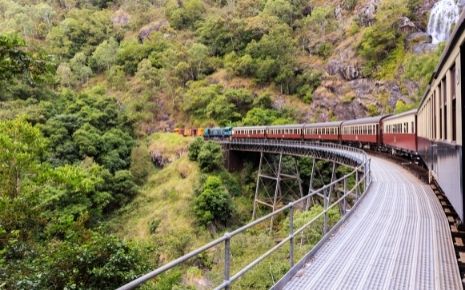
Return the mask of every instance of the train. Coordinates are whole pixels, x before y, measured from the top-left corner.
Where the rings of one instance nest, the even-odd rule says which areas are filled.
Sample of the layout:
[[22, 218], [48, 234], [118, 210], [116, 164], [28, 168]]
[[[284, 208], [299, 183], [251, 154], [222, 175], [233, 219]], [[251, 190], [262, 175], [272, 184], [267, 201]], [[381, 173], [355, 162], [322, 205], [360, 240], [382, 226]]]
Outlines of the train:
[[412, 157], [419, 156], [418, 151], [416, 137], [417, 126], [416, 109], [403, 113], [394, 115], [390, 114], [353, 120], [328, 122], [308, 124], [299, 124], [268, 126], [216, 127], [218, 128], [205, 128], [203, 137], [207, 139], [258, 139], [291, 140], [333, 142], [348, 144], [359, 147], [368, 147], [377, 150], [385, 151], [388, 150], [393, 153], [403, 155], [407, 155]]
[[465, 94], [465, 86], [462, 86], [462, 67], [465, 67], [465, 13], [462, 13], [429, 83], [428, 87], [419, 104], [418, 108], [398, 114], [390, 114], [353, 120], [305, 124], [282, 125], [276, 126], [254, 126], [206, 128], [202, 130], [204, 138], [257, 139], [292, 140], [304, 140], [342, 143], [360, 147], [369, 147], [374, 149], [408, 156], [417, 160], [428, 170], [430, 181], [436, 181], [457, 214], [459, 229], [464, 230], [465, 201], [463, 189], [463, 170], [462, 139], [463, 133], [462, 118], [464, 110], [464, 103], [461, 96]]

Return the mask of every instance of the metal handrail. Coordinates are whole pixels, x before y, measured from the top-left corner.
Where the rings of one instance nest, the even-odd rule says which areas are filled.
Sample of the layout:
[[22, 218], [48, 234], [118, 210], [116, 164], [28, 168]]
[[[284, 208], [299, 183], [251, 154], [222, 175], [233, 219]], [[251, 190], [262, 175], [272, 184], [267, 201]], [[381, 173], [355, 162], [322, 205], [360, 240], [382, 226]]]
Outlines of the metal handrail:
[[[214, 240], [209, 243], [142, 276], [118, 288], [118, 290], [132, 289], [161, 274], [172, 268], [177, 266], [211, 248], [224, 243], [225, 254], [224, 261], [224, 281], [214, 289], [228, 289], [232, 282], [238, 279], [262, 261], [290, 241], [289, 254], [289, 259], [290, 267], [294, 266], [294, 238], [317, 220], [323, 216], [324, 218], [324, 234], [322, 238], [326, 237], [328, 222], [328, 211], [343, 201], [343, 216], [345, 216], [347, 209], [347, 197], [355, 192], [355, 205], [359, 202], [360, 198], [365, 194], [372, 181], [371, 177], [370, 160], [364, 151], [356, 148], [352, 148], [344, 145], [313, 142], [314, 143], [306, 142], [277, 142], [273, 141], [268, 143], [286, 145], [315, 146], [340, 150], [346, 150], [356, 153], [360, 153], [363, 157], [363, 162], [346, 175], [295, 201], [247, 224], [229, 233], [227, 232], [221, 237]], [[231, 268], [231, 251], [230, 244], [233, 237], [246, 231], [254, 226], [274, 217], [279, 214], [289, 210], [289, 232], [288, 236], [256, 259], [231, 276], [230, 272]], [[308, 200], [315, 195], [324, 196], [324, 207], [323, 211], [299, 228], [294, 230], [293, 218], [296, 205]], [[330, 189], [343, 182], [344, 193], [341, 197], [331, 204], [329, 204], [331, 194]], [[355, 175], [356, 179], [354, 186], [349, 190], [347, 190], [347, 183], [348, 179]], [[364, 172], [363, 177], [359, 179], [359, 172]], [[358, 191], [363, 184], [363, 192]], [[259, 144], [253, 141], [249, 143]], [[240, 142], [232, 140], [231, 142]], [[338, 223], [342, 222], [343, 218]]]

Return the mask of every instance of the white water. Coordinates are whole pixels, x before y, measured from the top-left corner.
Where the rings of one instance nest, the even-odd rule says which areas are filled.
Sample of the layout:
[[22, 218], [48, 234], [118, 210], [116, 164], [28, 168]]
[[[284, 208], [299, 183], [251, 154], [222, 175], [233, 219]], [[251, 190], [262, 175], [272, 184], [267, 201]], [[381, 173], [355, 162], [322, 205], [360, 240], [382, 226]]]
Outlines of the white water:
[[451, 32], [452, 26], [458, 21], [459, 17], [459, 8], [457, 4], [454, 0], [439, 0], [433, 7], [431, 11], [430, 17], [427, 29], [427, 33], [432, 36], [432, 43], [435, 44], [447, 40]]

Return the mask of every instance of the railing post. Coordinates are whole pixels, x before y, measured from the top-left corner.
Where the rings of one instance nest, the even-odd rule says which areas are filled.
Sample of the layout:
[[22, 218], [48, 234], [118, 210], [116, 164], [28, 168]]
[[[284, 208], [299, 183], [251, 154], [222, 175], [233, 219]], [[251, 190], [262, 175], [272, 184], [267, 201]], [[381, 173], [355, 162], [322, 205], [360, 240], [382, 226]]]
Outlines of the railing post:
[[324, 225], [323, 230], [324, 236], [327, 232], [328, 228], [328, 211], [327, 213], [328, 207], [328, 190], [324, 190]]
[[363, 184], [363, 188], [362, 195], [365, 192], [367, 187], [366, 188], [367, 184], [367, 162], [365, 162], [364, 167], [364, 174], [363, 179], [364, 177]]
[[356, 199], [358, 202], [359, 196], [359, 178], [358, 167], [356, 170], [356, 184], [355, 182], [356, 186], [355, 191], [356, 195]]
[[368, 172], [367, 176], [369, 179], [368, 185], [370, 185], [372, 181], [371, 176], [371, 159], [368, 159]]
[[290, 205], [289, 220], [289, 232], [290, 240], [289, 259], [290, 267], [292, 268], [294, 264], [294, 227], [293, 223], [294, 215], [294, 203], [292, 202], [288, 205]]
[[347, 178], [344, 178], [343, 185], [343, 215], [345, 215], [347, 210], [347, 201], [346, 197], [347, 191]]
[[223, 289], [229, 290], [230, 288], [230, 284], [229, 286], [230, 280], [230, 259], [231, 255], [230, 244], [231, 237], [229, 233], [225, 233], [225, 246], [224, 251], [225, 249], [224, 266], [224, 281], [226, 284], [225, 288]]

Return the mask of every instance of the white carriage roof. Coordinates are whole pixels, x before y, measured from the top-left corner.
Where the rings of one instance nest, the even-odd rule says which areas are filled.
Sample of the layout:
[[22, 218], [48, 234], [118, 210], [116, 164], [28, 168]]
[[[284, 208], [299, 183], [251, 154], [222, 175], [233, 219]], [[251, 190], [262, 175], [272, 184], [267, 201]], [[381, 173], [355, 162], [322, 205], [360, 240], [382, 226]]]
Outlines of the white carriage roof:
[[292, 124], [288, 125], [280, 125], [268, 126], [269, 129], [299, 129], [303, 127], [305, 125], [301, 124]]
[[243, 126], [241, 127], [235, 127], [232, 129], [237, 130], [245, 130], [252, 129], [256, 130], [265, 129], [269, 126]]
[[339, 127], [342, 123], [342, 121], [335, 121], [331, 122], [324, 122], [316, 123], [304, 124], [305, 128], [314, 128], [331, 127]]
[[386, 120], [384, 121], [392, 120], [403, 117], [411, 115], [415, 115], [417, 113], [417, 109], [416, 108], [411, 110], [410, 110], [402, 113], [390, 116], [383, 120]]
[[351, 125], [358, 125], [369, 124], [378, 123], [384, 118], [391, 115], [382, 115], [380, 116], [370, 117], [353, 120], [345, 121], [342, 122], [342, 126]]

